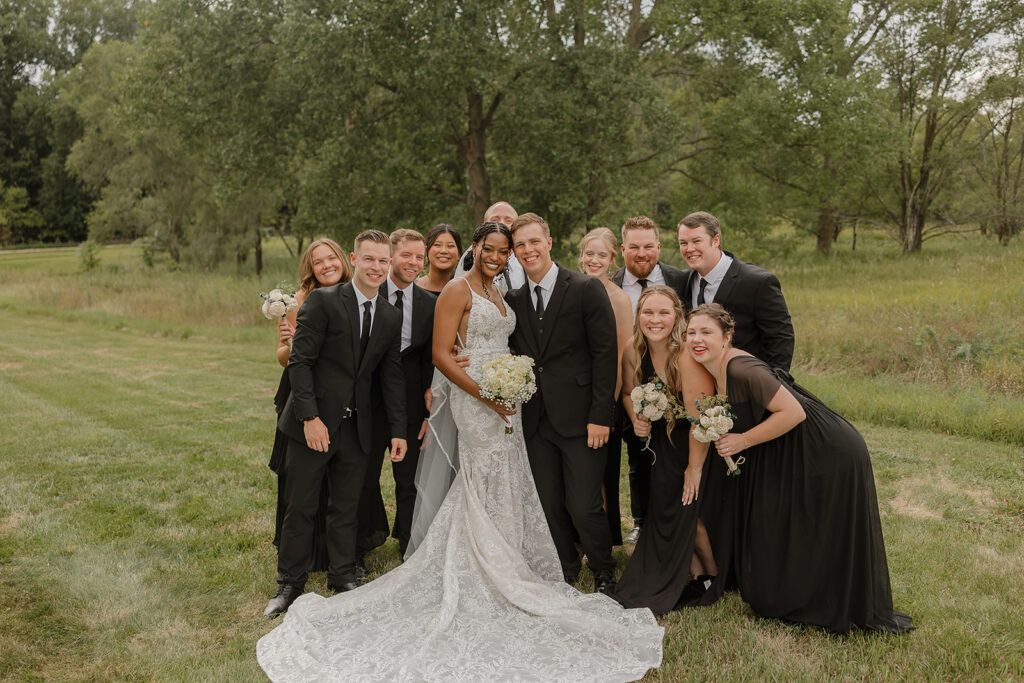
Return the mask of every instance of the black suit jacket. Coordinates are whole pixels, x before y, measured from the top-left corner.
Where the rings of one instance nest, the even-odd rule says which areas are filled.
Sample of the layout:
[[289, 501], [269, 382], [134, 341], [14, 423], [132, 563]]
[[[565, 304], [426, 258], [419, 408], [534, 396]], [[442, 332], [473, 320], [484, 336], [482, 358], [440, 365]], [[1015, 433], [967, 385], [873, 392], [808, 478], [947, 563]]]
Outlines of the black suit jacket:
[[373, 432], [372, 385], [378, 367], [388, 418], [394, 438], [406, 438], [405, 392], [400, 359], [400, 332], [398, 312], [378, 298], [366, 352], [363, 357], [359, 357], [361, 319], [353, 283], [313, 289], [299, 310], [288, 366], [291, 394], [279, 420], [279, 429], [293, 439], [304, 442], [303, 420], [318, 415], [332, 435], [336, 433], [348, 407], [356, 410], [355, 418], [360, 444], [365, 452], [370, 453]]
[[[432, 337], [436, 296], [415, 284], [412, 288], [412, 334], [410, 346], [401, 352], [401, 361], [406, 393], [406, 416], [408, 425], [418, 425], [427, 415], [424, 397], [426, 390], [430, 388], [434, 369], [432, 358]], [[381, 286], [380, 293], [390, 304], [394, 286], [390, 281]]]
[[[735, 320], [735, 328], [732, 345], [748, 352], [772, 366], [790, 371], [794, 350], [794, 333], [790, 315], [778, 279], [770, 272], [757, 266], [743, 262], [729, 252], [723, 252], [734, 259], [715, 295], [714, 300], [728, 310]], [[699, 275], [694, 271], [689, 271], [683, 302], [687, 310], [692, 309], [692, 294], [695, 287], [699, 289]]]
[[616, 375], [617, 346], [614, 314], [606, 291], [601, 281], [556, 265], [558, 273], [544, 316], [544, 331], [539, 341], [531, 321], [535, 316], [529, 289], [531, 282], [506, 294], [506, 299], [517, 315], [517, 324], [509, 342], [516, 352], [534, 357], [538, 389], [536, 395], [523, 406], [524, 433], [529, 437], [536, 432], [541, 413], [546, 411], [555, 430], [563, 437], [576, 437], [587, 434], [587, 423], [611, 426]]
[[[659, 262], [666, 285], [671, 288], [682, 298], [686, 286], [688, 271], [684, 271], [669, 264]], [[626, 271], [625, 268], [621, 268], [610, 277], [613, 283], [622, 288], [623, 284], [624, 275]]]

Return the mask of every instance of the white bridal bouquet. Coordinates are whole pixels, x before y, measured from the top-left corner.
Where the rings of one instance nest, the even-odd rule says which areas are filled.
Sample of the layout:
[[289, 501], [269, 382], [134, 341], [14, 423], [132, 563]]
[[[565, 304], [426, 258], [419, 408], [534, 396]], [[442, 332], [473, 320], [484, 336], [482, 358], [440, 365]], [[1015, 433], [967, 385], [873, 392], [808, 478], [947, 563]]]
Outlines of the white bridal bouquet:
[[[480, 392], [483, 397], [492, 399], [511, 408], [517, 403], [523, 403], [533, 396], [537, 388], [535, 376], [532, 369], [534, 362], [531, 357], [519, 355], [504, 354], [484, 364], [482, 378], [480, 382]], [[505, 427], [506, 434], [511, 434], [515, 430], [510, 426]]]
[[[686, 417], [693, 424], [692, 433], [695, 439], [703, 443], [715, 442], [732, 429], [736, 416], [730, 412], [731, 407], [727, 401], [727, 396], [720, 394], [709, 396], [702, 394], [702, 399], [695, 402], [698, 415]], [[726, 455], [725, 460], [728, 470], [728, 475], [739, 475], [740, 471], [737, 465], [745, 463], [745, 458], [741, 455], [736, 462], [730, 457]]]
[[[680, 417], [683, 412], [674, 397], [666, 393], [664, 383], [658, 379], [638, 386], [632, 390], [630, 395], [635, 413], [653, 422], [657, 420]], [[647, 435], [644, 449], [653, 451], [649, 446], [651, 435]]]
[[[290, 293], [286, 293], [280, 288], [276, 288], [265, 294], [259, 291], [258, 295], [264, 300], [261, 310], [264, 316], [269, 320], [278, 320], [286, 315], [286, 313], [296, 309], [298, 306], [294, 292]], [[288, 342], [291, 349], [291, 338]]]

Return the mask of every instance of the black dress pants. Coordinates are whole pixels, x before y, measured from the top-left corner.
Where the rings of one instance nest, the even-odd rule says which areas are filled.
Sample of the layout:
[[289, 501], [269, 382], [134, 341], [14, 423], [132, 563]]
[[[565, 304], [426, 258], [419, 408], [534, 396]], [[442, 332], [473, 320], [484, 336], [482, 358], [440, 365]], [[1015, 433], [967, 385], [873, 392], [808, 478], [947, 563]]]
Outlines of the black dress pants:
[[327, 513], [328, 583], [338, 585], [355, 579], [357, 511], [369, 455], [361, 449], [354, 420], [345, 418], [331, 438], [328, 453], [315, 451], [295, 439], [289, 439], [286, 463], [287, 475], [285, 496], [287, 503], [278, 553], [278, 583], [305, 587], [315, 518], [320, 502], [320, 491], [323, 480], [327, 480], [330, 491]]
[[588, 559], [588, 565], [595, 574], [614, 570], [615, 562], [611, 553], [611, 538], [602, 500], [601, 491], [607, 454], [607, 446], [597, 449], [588, 448], [586, 435], [568, 438], [563, 437], [556, 432], [546, 415], [542, 415], [536, 432], [526, 439], [529, 460], [541, 503], [549, 526], [564, 574], [572, 578], [580, 571], [581, 561], [574, 540], [573, 528], [578, 532], [581, 546]]

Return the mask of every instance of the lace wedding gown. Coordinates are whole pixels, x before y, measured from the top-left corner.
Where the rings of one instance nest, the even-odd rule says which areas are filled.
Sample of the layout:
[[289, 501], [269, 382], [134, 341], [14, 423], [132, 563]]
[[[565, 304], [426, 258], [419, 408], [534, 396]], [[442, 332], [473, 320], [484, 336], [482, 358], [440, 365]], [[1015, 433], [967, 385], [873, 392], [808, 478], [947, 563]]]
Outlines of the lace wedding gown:
[[[504, 420], [477, 400], [453, 386], [452, 410], [459, 429], [460, 469], [423, 542], [404, 564], [359, 589], [328, 598], [308, 593], [295, 600], [280, 625], [257, 642], [257, 661], [274, 681], [630, 681], [661, 663], [663, 630], [648, 609], [624, 609], [603, 594], [581, 594], [565, 582], [530, 471], [518, 413], [513, 419], [515, 433], [506, 435]], [[505, 318], [493, 303], [474, 292], [467, 330], [468, 375], [479, 381], [484, 363], [508, 351], [507, 340], [516, 323], [511, 308]]]

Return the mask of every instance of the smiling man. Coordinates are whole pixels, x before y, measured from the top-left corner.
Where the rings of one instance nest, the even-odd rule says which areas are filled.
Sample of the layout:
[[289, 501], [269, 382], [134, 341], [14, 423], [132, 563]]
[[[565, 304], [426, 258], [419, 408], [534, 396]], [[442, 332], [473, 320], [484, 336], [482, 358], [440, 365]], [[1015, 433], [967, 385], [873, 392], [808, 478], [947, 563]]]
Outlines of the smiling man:
[[298, 313], [288, 369], [292, 390], [279, 419], [278, 428], [289, 437], [286, 464], [285, 512], [278, 552], [278, 590], [263, 612], [268, 618], [284, 613], [303, 590], [306, 581], [313, 530], [323, 481], [327, 479], [330, 491], [327, 513], [328, 589], [338, 592], [357, 588], [356, 549], [358, 503], [373, 444], [373, 416], [372, 387], [378, 371], [383, 403], [391, 430], [391, 459], [400, 462], [406, 450], [405, 390], [400, 359], [401, 321], [399, 312], [380, 298], [378, 291], [388, 273], [391, 260], [389, 237], [380, 231], [369, 230], [357, 235], [351, 259], [355, 270], [352, 282], [312, 290]]
[[507, 300], [516, 313], [516, 327], [510, 339], [511, 348], [534, 359], [537, 391], [522, 407], [524, 436], [534, 481], [567, 582], [574, 583], [582, 566], [575, 542], [574, 527], [594, 576], [596, 589], [605, 593], [613, 586], [615, 562], [611, 554], [611, 537], [604, 510], [601, 492], [612, 416], [617, 362], [614, 312], [602, 281], [561, 267], [552, 261], [550, 229], [542, 217], [530, 212], [519, 216], [512, 224], [514, 253], [526, 272], [526, 285], [508, 293]]
[[685, 309], [690, 310], [703, 303], [717, 302], [728, 310], [736, 322], [732, 345], [748, 352], [772, 366], [789, 372], [794, 350], [794, 333], [790, 316], [778, 279], [771, 272], [742, 261], [721, 248], [722, 234], [718, 218], [704, 211], [689, 214], [678, 223], [678, 242], [681, 254], [691, 269], [682, 298]]

